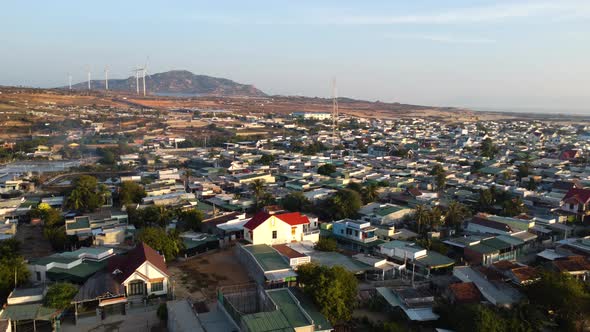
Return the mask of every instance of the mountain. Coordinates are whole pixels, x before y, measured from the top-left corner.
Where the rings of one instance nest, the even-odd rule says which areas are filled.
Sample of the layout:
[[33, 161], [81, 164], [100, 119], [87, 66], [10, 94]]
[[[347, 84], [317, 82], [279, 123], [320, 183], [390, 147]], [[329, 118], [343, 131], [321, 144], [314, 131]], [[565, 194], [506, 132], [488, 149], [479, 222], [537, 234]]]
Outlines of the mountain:
[[[184, 97], [191, 96], [266, 96], [266, 94], [252, 85], [241, 84], [228, 79], [214, 77], [203, 75], [197, 75], [185, 70], [173, 70], [146, 76], [146, 82], [147, 90], [149, 95], [172, 96], [180, 96]], [[136, 79], [134, 75], [128, 78], [124, 79], [109, 79], [109, 90], [117, 91], [136, 92]], [[92, 89], [105, 89], [105, 84], [104, 80], [92, 80], [91, 85]], [[80, 90], [84, 90], [88, 87], [87, 82], [82, 82], [72, 86], [73, 89]], [[139, 86], [142, 91], [142, 81], [140, 80]]]

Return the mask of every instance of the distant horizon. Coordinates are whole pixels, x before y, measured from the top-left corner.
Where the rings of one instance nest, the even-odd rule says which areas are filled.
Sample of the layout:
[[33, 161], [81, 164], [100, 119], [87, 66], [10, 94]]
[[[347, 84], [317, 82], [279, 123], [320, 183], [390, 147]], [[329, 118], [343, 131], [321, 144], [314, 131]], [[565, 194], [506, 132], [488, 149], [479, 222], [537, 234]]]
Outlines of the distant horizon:
[[108, 66], [111, 75], [128, 77], [134, 68], [146, 65], [151, 73], [182, 67], [198, 74], [228, 78], [243, 84], [251, 84], [271, 95], [331, 96], [331, 79], [336, 76], [339, 94], [362, 100], [384, 100], [423, 105], [475, 105], [487, 108], [535, 108], [540, 105], [545, 110], [583, 110], [590, 102], [590, 65], [590, 0], [448, 0], [392, 1], [376, 0], [369, 3], [347, 0], [312, 1], [260, 0], [215, 3], [199, 0], [166, 3], [155, 1], [117, 1], [85, 2], [66, 0], [55, 2], [37, 2], [34, 10], [18, 2], [7, 2], [0, 13], [0, 28], [7, 32], [0, 37], [4, 50], [0, 64], [0, 84], [44, 87], [66, 86], [69, 72], [75, 81], [85, 81], [88, 69], [99, 80]]

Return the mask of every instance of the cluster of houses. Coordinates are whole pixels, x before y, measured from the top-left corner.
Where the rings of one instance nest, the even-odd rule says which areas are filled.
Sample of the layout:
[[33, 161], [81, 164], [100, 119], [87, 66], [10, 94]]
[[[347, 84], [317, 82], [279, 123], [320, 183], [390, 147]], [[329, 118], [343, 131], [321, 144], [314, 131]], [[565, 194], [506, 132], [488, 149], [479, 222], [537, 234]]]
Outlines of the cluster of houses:
[[[508, 308], [523, 299], [522, 287], [539, 279], [539, 268], [558, 271], [586, 281], [590, 273], [590, 238], [584, 237], [585, 223], [590, 221], [590, 142], [589, 127], [520, 121], [490, 121], [483, 123], [450, 123], [422, 119], [406, 120], [382, 120], [340, 116], [337, 140], [333, 135], [329, 114], [300, 112], [271, 118], [253, 115], [239, 118], [221, 112], [202, 118], [225, 129], [273, 133], [255, 140], [233, 141], [218, 147], [187, 146], [184, 136], [159, 132], [136, 141], [136, 152], [119, 156], [118, 164], [133, 171], [101, 180], [114, 194], [123, 181], [138, 182], [147, 194], [133, 207], [140, 210], [150, 206], [184, 210], [200, 209], [204, 216], [200, 232], [188, 231], [180, 234], [184, 247], [178, 257], [183, 259], [219, 248], [233, 247], [234, 255], [247, 270], [253, 285], [238, 290], [230, 287], [220, 290], [217, 304], [234, 330], [267, 331], [281, 330], [324, 331], [333, 328], [308, 299], [297, 291], [297, 268], [310, 261], [325, 266], [341, 266], [365, 282], [395, 310], [401, 310], [412, 322], [433, 322], [439, 318], [433, 309], [436, 297], [443, 297], [454, 303], [487, 303]], [[16, 288], [0, 315], [2, 321], [57, 319], [55, 315], [45, 315], [39, 299], [48, 283], [67, 281], [80, 286], [72, 302], [76, 319], [126, 313], [135, 305], [145, 305], [153, 299], [172, 300], [173, 284], [163, 256], [146, 244], [136, 242], [137, 227], [129, 223], [128, 211], [109, 202], [94, 212], [84, 214], [66, 210], [64, 197], [38, 193], [29, 171], [0, 170], [0, 240], [17, 236], [18, 224], [43, 222], [26, 218], [34, 205], [45, 203], [64, 212], [66, 235], [76, 237], [85, 247], [27, 260], [31, 282], [36, 288], [26, 300], [23, 291]], [[379, 184], [378, 196], [347, 218], [326, 221], [309, 211], [285, 211], [279, 206], [257, 207], [258, 196], [251, 186], [262, 183], [262, 189], [279, 204], [290, 193], [301, 192], [311, 205], [317, 205], [351, 184]], [[453, 200], [469, 207], [474, 214], [457, 227], [444, 226], [444, 218], [424, 235], [416, 228], [416, 207], [446, 209]], [[194, 312], [191, 302], [176, 299], [169, 303], [169, 328], [174, 331], [211, 330]], [[510, 214], [494, 201], [484, 210], [480, 199], [484, 190], [520, 201], [526, 209]], [[338, 251], [321, 251], [315, 245], [324, 237], [335, 240]], [[20, 305], [37, 307], [26, 318], [16, 315]], [[437, 163], [444, 169], [444, 186], [431, 171]], [[99, 136], [110, 131], [95, 123], [86, 129]], [[169, 129], [186, 116], [170, 111]], [[494, 153], [482, 157], [482, 148], [492, 141]], [[402, 286], [384, 287], [384, 280], [400, 279]], [[334, 173], [317, 172], [323, 165], [333, 165]], [[304, 151], [305, 147], [321, 144], [320, 151]], [[166, 228], [175, 228], [177, 220], [169, 220]], [[39, 147], [39, 153], [56, 150]]]

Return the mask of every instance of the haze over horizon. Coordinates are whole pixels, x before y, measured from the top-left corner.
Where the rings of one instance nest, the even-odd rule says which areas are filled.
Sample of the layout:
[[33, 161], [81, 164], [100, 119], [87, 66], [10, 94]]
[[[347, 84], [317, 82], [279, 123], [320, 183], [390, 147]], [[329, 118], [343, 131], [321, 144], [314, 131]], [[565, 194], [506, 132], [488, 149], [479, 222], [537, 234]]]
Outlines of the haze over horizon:
[[353, 98], [415, 104], [513, 110], [520, 109], [589, 112], [590, 60], [590, 1], [569, 0], [553, 1], [448, 1], [441, 5], [438, 0], [407, 2], [376, 1], [369, 4], [350, 1], [296, 1], [229, 2], [213, 4], [199, 1], [179, 1], [171, 4], [152, 1], [104, 2], [96, 3], [67, 1], [35, 3], [35, 11], [13, 2], [5, 4], [0, 16], [0, 27], [7, 32], [0, 37], [4, 51], [0, 63], [0, 85], [22, 85], [40, 87], [66, 86], [68, 71], [76, 82], [85, 81], [87, 68], [91, 68], [93, 79], [102, 79], [104, 68], [108, 65], [112, 79], [131, 76], [131, 69], [148, 61], [151, 74], [180, 68], [199, 74], [227, 78], [240, 83], [251, 84], [269, 94], [329, 97], [331, 77], [337, 77], [339, 95]]

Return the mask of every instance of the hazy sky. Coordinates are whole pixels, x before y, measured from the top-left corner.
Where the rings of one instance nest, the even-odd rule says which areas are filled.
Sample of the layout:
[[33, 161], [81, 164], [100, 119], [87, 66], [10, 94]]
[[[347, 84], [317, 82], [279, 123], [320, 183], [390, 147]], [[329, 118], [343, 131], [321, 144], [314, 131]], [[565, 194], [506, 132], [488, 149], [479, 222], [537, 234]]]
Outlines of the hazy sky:
[[153, 73], [173, 69], [186, 69], [196, 73], [223, 77], [255, 85], [267, 93], [316, 96], [329, 96], [332, 76], [337, 78], [339, 95], [366, 99], [435, 105], [497, 107], [540, 107], [548, 109], [590, 109], [590, 0], [515, 1], [452, 1], [446, 0], [414, 1], [342, 1], [301, 0], [243, 1], [38, 1], [4, 1], [0, 13], [0, 85], [66, 86], [68, 71], [76, 81], [85, 81], [87, 67], [92, 68], [93, 78], [102, 78], [105, 66], [110, 66], [110, 77], [128, 77], [131, 69], [149, 59], [149, 70]]

